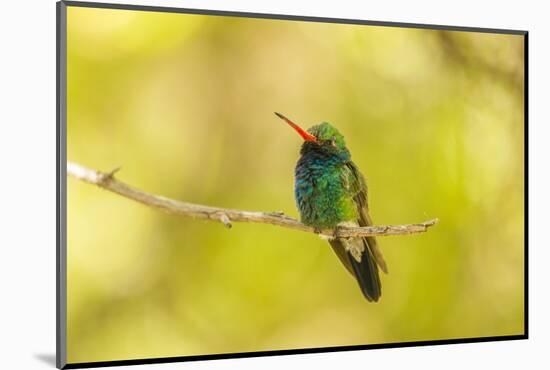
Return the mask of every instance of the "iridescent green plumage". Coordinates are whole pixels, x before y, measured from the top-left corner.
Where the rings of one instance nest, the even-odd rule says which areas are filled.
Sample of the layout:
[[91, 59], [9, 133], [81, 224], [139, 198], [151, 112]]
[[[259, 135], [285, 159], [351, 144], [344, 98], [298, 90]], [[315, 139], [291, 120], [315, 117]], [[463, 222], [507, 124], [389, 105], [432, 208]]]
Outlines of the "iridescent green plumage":
[[[343, 225], [368, 226], [373, 224], [368, 212], [366, 182], [356, 166], [351, 160], [350, 152], [346, 147], [344, 138], [335, 127], [325, 122], [310, 128], [305, 132], [282, 115], [276, 114], [294, 128], [305, 140], [301, 149], [301, 156], [295, 168], [295, 196], [302, 223], [319, 229], [334, 228]], [[381, 291], [378, 266], [387, 273], [386, 265], [373, 236], [364, 238], [332, 239], [329, 242], [339, 258], [348, 270], [357, 280], [365, 297], [370, 301], [378, 301]]]
[[332, 126], [326, 122], [312, 127], [307, 131], [317, 138], [317, 142], [304, 142], [301, 151], [301, 157], [296, 166], [295, 179], [295, 193], [297, 204], [301, 214], [302, 223], [319, 228], [334, 228], [341, 222], [355, 219], [359, 216], [352, 192], [356, 182], [351, 171], [345, 164], [350, 162], [350, 154], [345, 145], [344, 137]]

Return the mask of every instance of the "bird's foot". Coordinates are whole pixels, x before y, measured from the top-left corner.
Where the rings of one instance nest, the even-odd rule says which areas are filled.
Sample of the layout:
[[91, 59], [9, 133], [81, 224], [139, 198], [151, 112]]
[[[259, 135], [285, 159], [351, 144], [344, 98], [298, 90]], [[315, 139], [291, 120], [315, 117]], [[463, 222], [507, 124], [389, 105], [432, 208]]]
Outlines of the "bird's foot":
[[334, 238], [339, 238], [341, 234], [340, 231], [344, 230], [345, 228], [352, 227], [356, 227], [358, 226], [357, 223], [350, 221], [345, 221], [337, 224], [333, 231], [333, 234]]
[[329, 241], [335, 239], [335, 237], [327, 234], [323, 229], [315, 227], [314, 229], [314, 233], [318, 235], [321, 239]]
[[338, 237], [340, 234], [340, 230], [344, 229], [343, 228], [343, 225], [340, 225], [340, 224], [336, 226], [333, 231], [333, 238], [338, 238]]

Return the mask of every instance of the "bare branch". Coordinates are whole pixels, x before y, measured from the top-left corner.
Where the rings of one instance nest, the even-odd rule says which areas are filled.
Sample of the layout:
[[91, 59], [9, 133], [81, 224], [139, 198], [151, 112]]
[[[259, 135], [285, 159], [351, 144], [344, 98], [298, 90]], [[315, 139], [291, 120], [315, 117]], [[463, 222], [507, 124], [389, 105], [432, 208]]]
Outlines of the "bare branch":
[[436, 224], [439, 219], [433, 219], [419, 224], [394, 225], [359, 227], [339, 227], [334, 230], [316, 230], [286, 215], [282, 212], [268, 212], [246, 211], [213, 207], [183, 202], [144, 192], [115, 179], [114, 174], [121, 168], [105, 173], [90, 169], [75, 163], [67, 162], [67, 174], [80, 180], [100, 187], [153, 208], [157, 208], [169, 213], [199, 219], [211, 220], [220, 222], [228, 228], [232, 227], [231, 222], [240, 222], [261, 223], [275, 225], [301, 231], [310, 232], [330, 237], [348, 238], [353, 237], [402, 235], [426, 232], [428, 228]]

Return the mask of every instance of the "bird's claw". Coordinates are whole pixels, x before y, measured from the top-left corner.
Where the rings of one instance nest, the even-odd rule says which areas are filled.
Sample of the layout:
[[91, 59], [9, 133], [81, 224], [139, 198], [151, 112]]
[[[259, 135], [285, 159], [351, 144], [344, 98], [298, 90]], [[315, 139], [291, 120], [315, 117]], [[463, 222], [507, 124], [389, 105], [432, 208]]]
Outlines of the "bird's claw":
[[342, 228], [342, 226], [340, 225], [336, 225], [336, 226], [333, 231], [333, 237], [336, 238], [339, 236], [340, 232], [340, 231]]

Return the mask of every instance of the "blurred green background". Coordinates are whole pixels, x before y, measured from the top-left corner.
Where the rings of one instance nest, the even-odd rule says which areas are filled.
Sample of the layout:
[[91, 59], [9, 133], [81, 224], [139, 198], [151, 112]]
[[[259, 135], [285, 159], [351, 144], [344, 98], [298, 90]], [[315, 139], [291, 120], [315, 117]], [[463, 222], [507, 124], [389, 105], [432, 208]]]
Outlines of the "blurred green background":
[[324, 121], [332, 122], [345, 136], [353, 158], [368, 180], [371, 212], [376, 224], [412, 223], [438, 217], [441, 223], [423, 235], [384, 237], [379, 240], [391, 274], [382, 276], [382, 301], [370, 305], [324, 240], [310, 234], [261, 224], [237, 224], [229, 231], [220, 224], [168, 215], [71, 178], [68, 184], [68, 362], [82, 362], [141, 358], [521, 334], [524, 330], [524, 113], [523, 36], [458, 32], [68, 7], [68, 159], [105, 172], [122, 165], [118, 178], [146, 191], [195, 203], [251, 210], [282, 211], [297, 218], [293, 192], [293, 172], [302, 139], [272, 113], [278, 110], [305, 127]]

